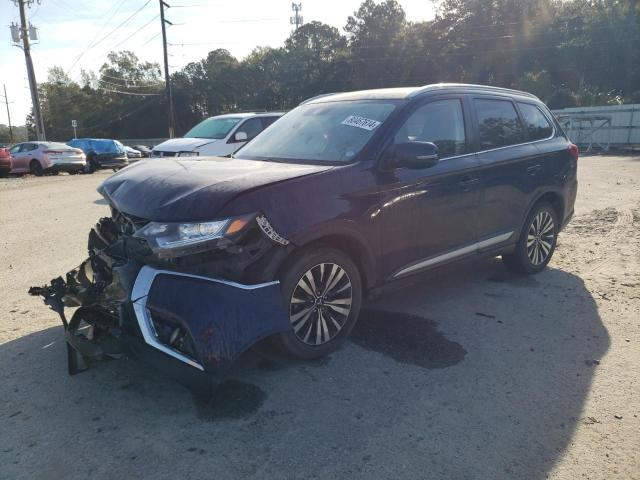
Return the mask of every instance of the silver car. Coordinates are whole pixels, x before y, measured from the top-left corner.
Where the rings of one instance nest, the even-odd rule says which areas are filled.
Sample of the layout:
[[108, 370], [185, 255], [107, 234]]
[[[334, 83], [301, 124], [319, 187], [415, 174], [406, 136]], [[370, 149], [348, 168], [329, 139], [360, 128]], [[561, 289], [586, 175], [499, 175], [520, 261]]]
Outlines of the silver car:
[[55, 142], [42, 142], [34, 141], [21, 143], [12, 146], [9, 151], [11, 155], [13, 163], [13, 167], [10, 173], [31, 173], [37, 176], [41, 176], [46, 173], [57, 173], [61, 171], [65, 171], [74, 174], [84, 169], [86, 162], [86, 158], [82, 150], [71, 147], [63, 143]]
[[129, 163], [132, 163], [139, 160], [143, 158], [143, 156], [141, 152], [129, 146], [125, 145], [120, 142], [116, 140], [115, 143], [124, 149], [124, 150], [129, 161]]

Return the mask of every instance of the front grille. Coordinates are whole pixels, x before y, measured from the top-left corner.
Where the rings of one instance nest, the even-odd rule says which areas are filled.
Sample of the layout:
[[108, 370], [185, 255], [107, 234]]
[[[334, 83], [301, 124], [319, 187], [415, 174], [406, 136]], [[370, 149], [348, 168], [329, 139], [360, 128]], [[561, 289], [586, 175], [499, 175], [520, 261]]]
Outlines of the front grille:
[[136, 230], [140, 228], [149, 223], [149, 220], [143, 219], [142, 218], [129, 215], [126, 215], [114, 208], [111, 207], [112, 219], [121, 234], [130, 236], [134, 234]]

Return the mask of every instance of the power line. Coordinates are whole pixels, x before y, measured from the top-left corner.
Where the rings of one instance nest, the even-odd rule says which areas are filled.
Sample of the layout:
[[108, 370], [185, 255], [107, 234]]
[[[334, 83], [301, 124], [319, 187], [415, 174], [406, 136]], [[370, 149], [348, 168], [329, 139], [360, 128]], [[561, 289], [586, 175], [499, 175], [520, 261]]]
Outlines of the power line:
[[130, 92], [115, 90], [105, 88], [98, 85], [98, 89], [108, 92], [113, 93], [124, 94], [136, 96], [159, 96], [163, 94], [157, 93], [142, 93]]
[[101, 123], [90, 126], [84, 128], [88, 130], [96, 129], [101, 127], [115, 123], [131, 116], [148, 107], [154, 103], [158, 98], [154, 98], [147, 100], [147, 102], [133, 109], [125, 114], [120, 116], [116, 119], [109, 120]]
[[147, 0], [141, 7], [128, 17], [116, 27], [96, 42], [95, 42], [82, 52], [67, 71], [66, 74], [67, 74], [72, 70], [83, 55], [94, 48], [107, 38], [109, 37], [118, 30], [125, 25], [140, 12], [149, 4], [151, 0]]
[[114, 50], [131, 38], [139, 33], [159, 17], [159, 15], [156, 15], [152, 18], [146, 23], [137, 29], [130, 35], [128, 36], [116, 45], [111, 47], [110, 46], [110, 50]]
[[159, 32], [155, 34], [147, 40], [141, 45], [139, 46], [141, 47], [145, 46], [153, 40], [157, 38], [163, 32]]
[[[143, 82], [138, 80], [133, 80], [129, 78], [126, 78], [107, 74], [101, 73], [100, 72], [100, 76], [103, 77], [109, 78], [115, 80], [121, 80], [127, 82], [135, 81], [138, 85], [139, 84]], [[155, 86], [160, 85], [162, 84], [161, 80], [158, 80], [148, 84], [147, 86]]]
[[162, 84], [150, 85], [125, 85], [109, 82], [105, 80], [100, 79], [99, 82], [103, 84], [107, 85], [108, 88], [125, 88], [129, 89], [130, 88], [138, 89], [143, 88], [152, 88], [155, 86], [159, 87]]

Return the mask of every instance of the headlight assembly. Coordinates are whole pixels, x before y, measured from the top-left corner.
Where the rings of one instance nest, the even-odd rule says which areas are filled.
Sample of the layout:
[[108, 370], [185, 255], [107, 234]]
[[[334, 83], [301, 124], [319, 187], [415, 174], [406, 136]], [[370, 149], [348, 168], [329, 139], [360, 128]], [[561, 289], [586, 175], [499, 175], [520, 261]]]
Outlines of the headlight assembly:
[[183, 223], [170, 223], [150, 222], [135, 233], [134, 237], [146, 240], [152, 251], [162, 257], [172, 257], [201, 252], [206, 250], [214, 243], [240, 232], [253, 219], [254, 215], [237, 217], [207, 222]]

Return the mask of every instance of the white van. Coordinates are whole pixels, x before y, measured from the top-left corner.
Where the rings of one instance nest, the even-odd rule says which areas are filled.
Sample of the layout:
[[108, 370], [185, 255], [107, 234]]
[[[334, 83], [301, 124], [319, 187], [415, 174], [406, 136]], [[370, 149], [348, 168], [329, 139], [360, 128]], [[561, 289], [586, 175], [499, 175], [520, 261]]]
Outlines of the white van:
[[284, 114], [280, 112], [270, 112], [268, 113], [242, 113], [221, 115], [208, 118], [196, 125], [181, 138], [170, 139], [154, 147], [151, 157], [195, 156], [199, 155], [214, 156], [226, 156], [235, 152], [241, 147], [256, 136]]

